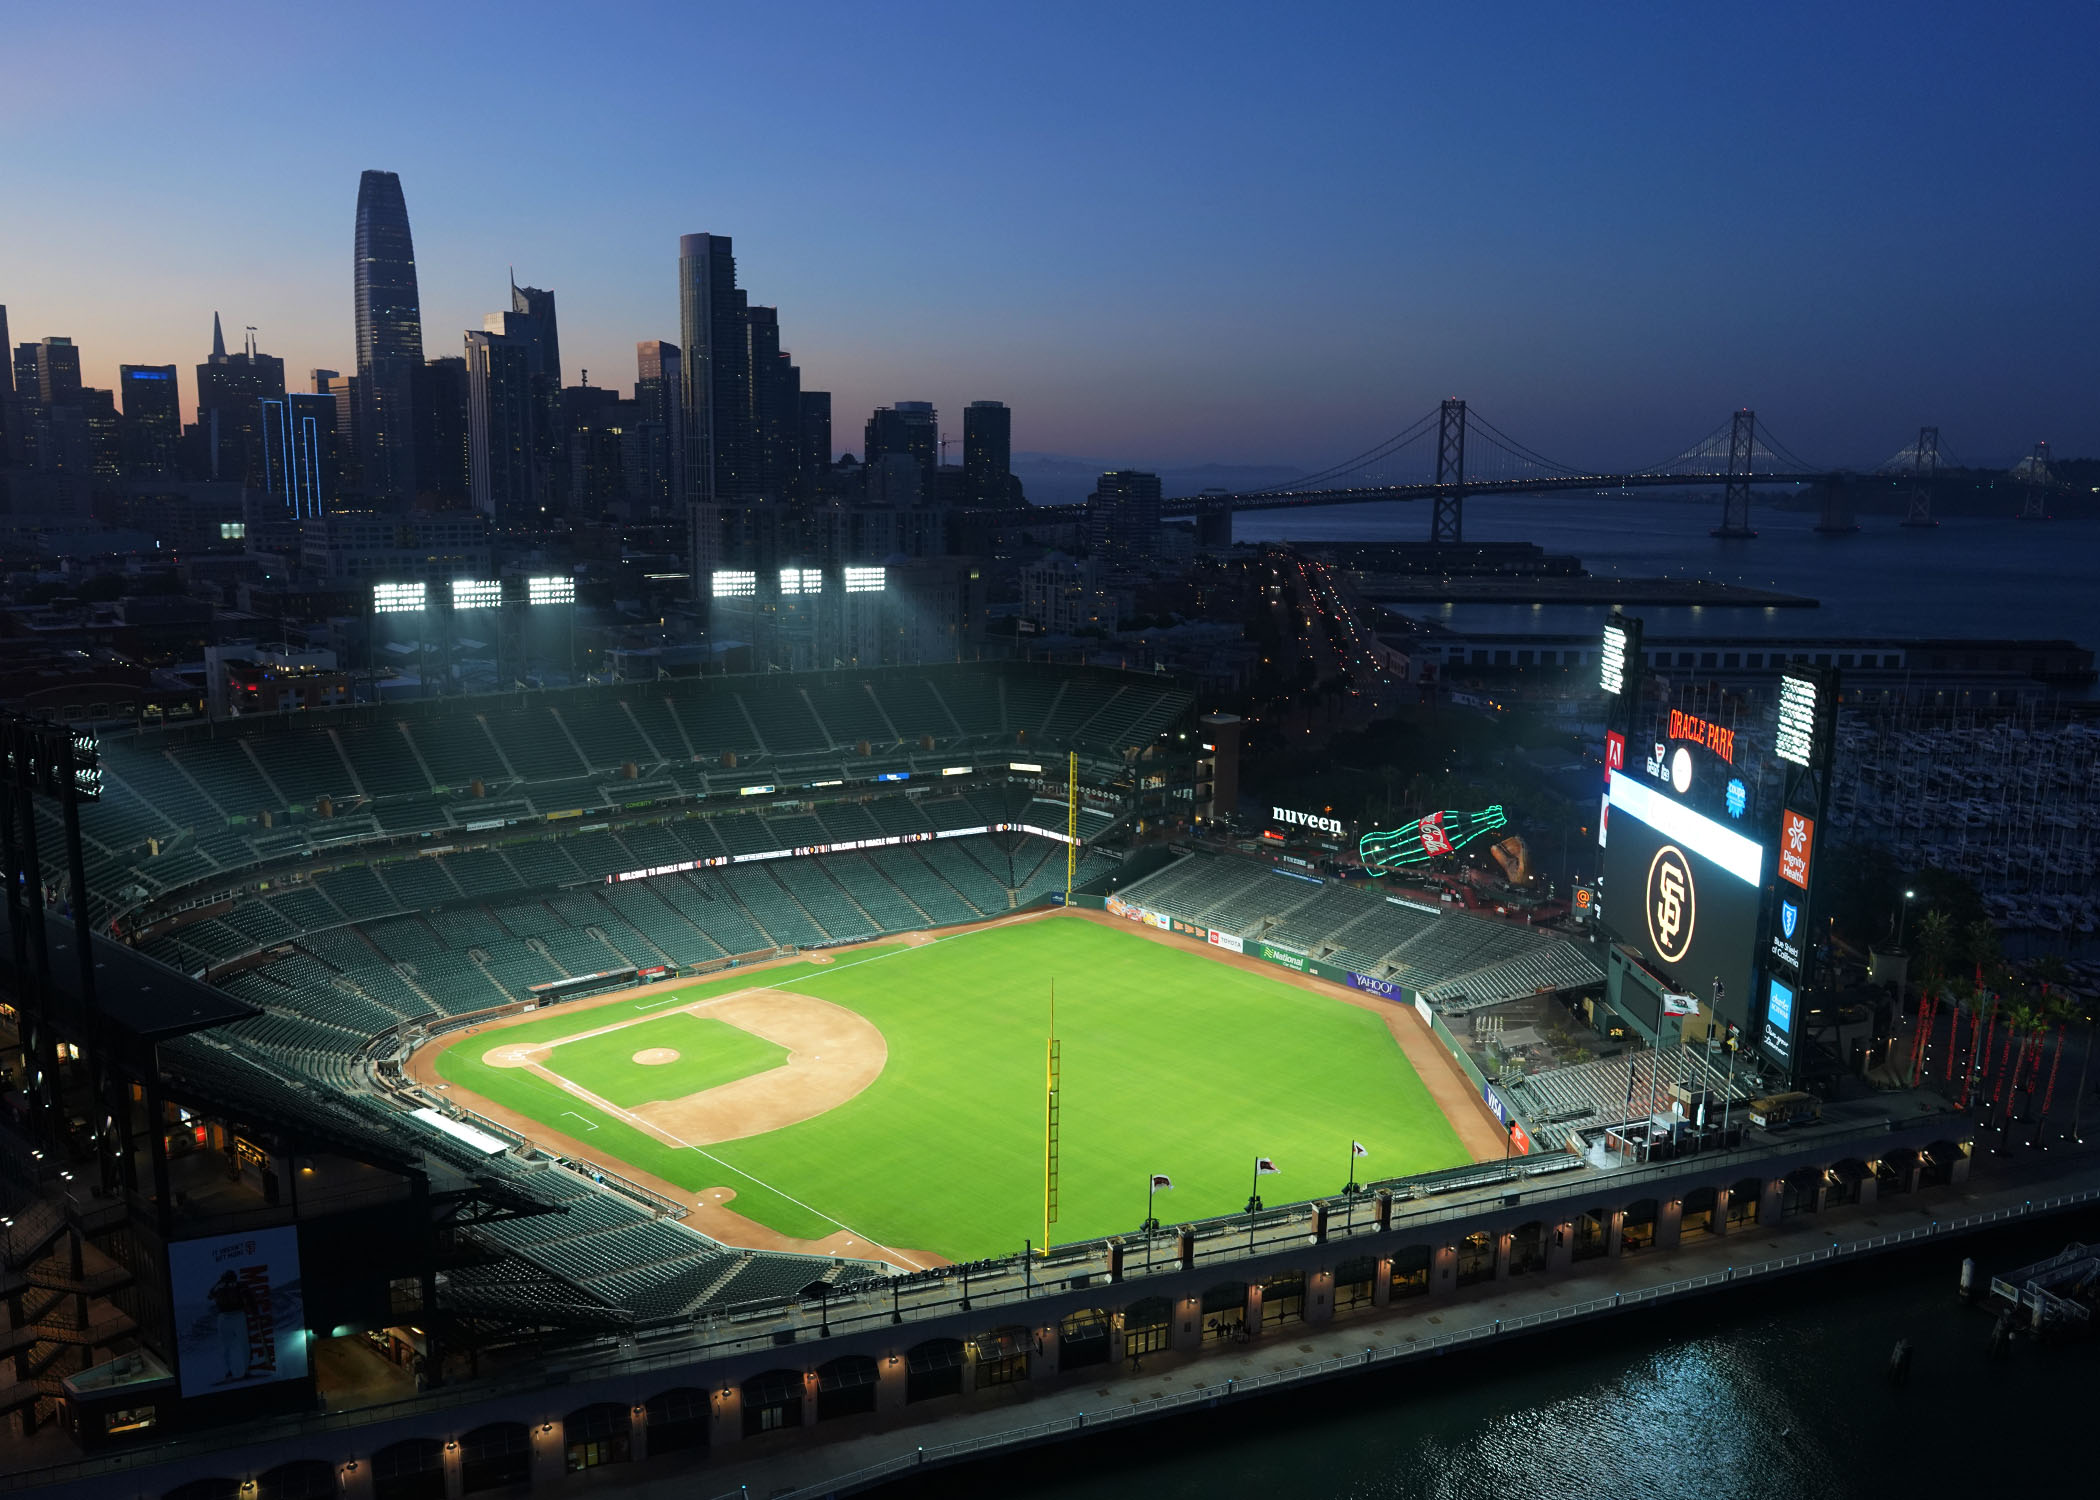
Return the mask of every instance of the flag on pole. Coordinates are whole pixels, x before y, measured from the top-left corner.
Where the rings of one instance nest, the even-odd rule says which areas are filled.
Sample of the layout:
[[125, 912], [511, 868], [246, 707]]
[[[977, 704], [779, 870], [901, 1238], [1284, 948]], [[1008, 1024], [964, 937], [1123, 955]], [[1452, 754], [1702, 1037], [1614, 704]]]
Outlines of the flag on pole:
[[1163, 1190], [1172, 1190], [1173, 1186], [1170, 1176], [1164, 1174], [1152, 1174], [1150, 1186], [1152, 1191]]
[[1367, 1156], [1368, 1152], [1364, 1145], [1359, 1142], [1352, 1141], [1352, 1158], [1359, 1158]]
[[1275, 1175], [1279, 1173], [1279, 1169], [1269, 1157], [1258, 1157], [1255, 1170], [1257, 1177], [1261, 1175]]

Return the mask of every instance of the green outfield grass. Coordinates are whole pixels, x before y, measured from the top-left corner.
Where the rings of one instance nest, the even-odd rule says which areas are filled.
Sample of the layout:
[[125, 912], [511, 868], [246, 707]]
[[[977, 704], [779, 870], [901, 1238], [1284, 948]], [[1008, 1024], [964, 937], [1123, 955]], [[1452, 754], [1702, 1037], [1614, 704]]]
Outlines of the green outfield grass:
[[[840, 954], [837, 961], [729, 975], [587, 1012], [590, 1027], [756, 984], [811, 994], [857, 1011], [883, 1031], [889, 1058], [879, 1079], [846, 1105], [794, 1126], [701, 1150], [668, 1147], [530, 1074], [481, 1062], [489, 1048], [574, 1033], [583, 1011], [468, 1038], [440, 1056], [439, 1075], [582, 1140], [611, 1165], [625, 1161], [690, 1189], [729, 1186], [739, 1211], [783, 1233], [815, 1239], [843, 1227], [884, 1244], [968, 1259], [1016, 1250], [1041, 1231], [1044, 1047], [1053, 979], [1062, 1049], [1061, 1216], [1051, 1235], [1057, 1243], [1132, 1229], [1142, 1220], [1149, 1173], [1171, 1174], [1176, 1190], [1159, 1195], [1158, 1214], [1169, 1222], [1229, 1213], [1244, 1207], [1257, 1154], [1272, 1156], [1283, 1171], [1261, 1183], [1271, 1204], [1333, 1193], [1345, 1182], [1352, 1138], [1370, 1149], [1359, 1174], [1386, 1178], [1464, 1163], [1468, 1155], [1377, 1014], [1177, 947], [1092, 923], [1061, 918], [958, 933], [926, 946], [878, 944]], [[595, 1047], [601, 1097], [616, 1097], [606, 1077], [642, 1046], [680, 1043], [637, 1039], [676, 1017], [560, 1048]], [[637, 1084], [648, 1099], [665, 1096], [654, 1078]], [[668, 1072], [626, 1063], [634, 1075]]]
[[[544, 1066], [619, 1107], [628, 1109], [654, 1101], [680, 1098], [783, 1065], [789, 1059], [787, 1048], [721, 1021], [679, 1012], [554, 1047]], [[680, 1053], [676, 1061], [666, 1064], [636, 1064], [633, 1055], [648, 1048], [669, 1048]]]

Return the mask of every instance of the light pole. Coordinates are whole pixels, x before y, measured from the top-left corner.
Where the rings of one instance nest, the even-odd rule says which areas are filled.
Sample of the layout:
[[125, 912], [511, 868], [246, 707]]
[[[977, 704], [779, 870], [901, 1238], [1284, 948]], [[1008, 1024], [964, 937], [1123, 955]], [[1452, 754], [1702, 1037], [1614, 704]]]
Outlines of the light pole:
[[1916, 898], [1915, 889], [1906, 889], [1903, 894], [1903, 904], [1899, 913], [1899, 926], [1897, 946], [1898, 952], [1903, 950], [1905, 934], [1907, 930], [1907, 915], [1909, 907]]

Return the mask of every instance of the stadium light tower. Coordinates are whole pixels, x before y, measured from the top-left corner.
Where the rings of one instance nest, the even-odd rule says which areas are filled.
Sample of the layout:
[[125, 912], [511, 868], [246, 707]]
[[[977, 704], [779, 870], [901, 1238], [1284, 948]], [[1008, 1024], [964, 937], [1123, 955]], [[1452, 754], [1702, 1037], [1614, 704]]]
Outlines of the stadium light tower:
[[[408, 582], [378, 582], [373, 585], [371, 597], [372, 615], [423, 614], [428, 607], [427, 586], [423, 581]], [[427, 681], [424, 669], [424, 631], [419, 628], [417, 646], [419, 692], [427, 692]], [[376, 632], [368, 627], [368, 671], [374, 674], [374, 691], [376, 697]]]
[[576, 678], [575, 659], [575, 579], [568, 575], [540, 575], [527, 578], [527, 607], [567, 606], [568, 682], [573, 686]]

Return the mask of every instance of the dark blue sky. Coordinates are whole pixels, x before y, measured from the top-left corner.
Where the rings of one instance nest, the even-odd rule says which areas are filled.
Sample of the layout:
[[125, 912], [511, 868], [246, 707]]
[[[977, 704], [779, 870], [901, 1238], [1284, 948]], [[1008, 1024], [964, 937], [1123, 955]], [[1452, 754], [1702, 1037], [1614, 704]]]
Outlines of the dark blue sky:
[[2007, 463], [2040, 436], [2063, 454], [2100, 452], [2099, 6], [954, 6], [649, 7], [343, 5], [11, 9], [0, 64], [0, 116], [13, 143], [1, 173], [0, 291], [17, 341], [60, 332], [83, 342], [90, 381], [111, 385], [118, 361], [197, 361], [215, 308], [298, 371], [350, 363], [352, 209], [361, 168], [400, 172], [417, 238], [428, 352], [445, 354], [505, 300], [506, 274], [558, 291], [567, 378], [628, 386], [636, 339], [677, 336], [676, 236], [699, 229], [732, 234], [753, 300], [774, 303], [808, 385], [833, 389], [844, 450], [874, 402], [931, 398], [954, 430], [969, 398], [1012, 403], [1016, 446], [1122, 461], [1322, 464], [1364, 448], [1452, 393], [1550, 456], [1605, 466], [1657, 459], [1749, 403], [1793, 450], [1817, 462], [1874, 465], [1932, 421], [1963, 460]]

